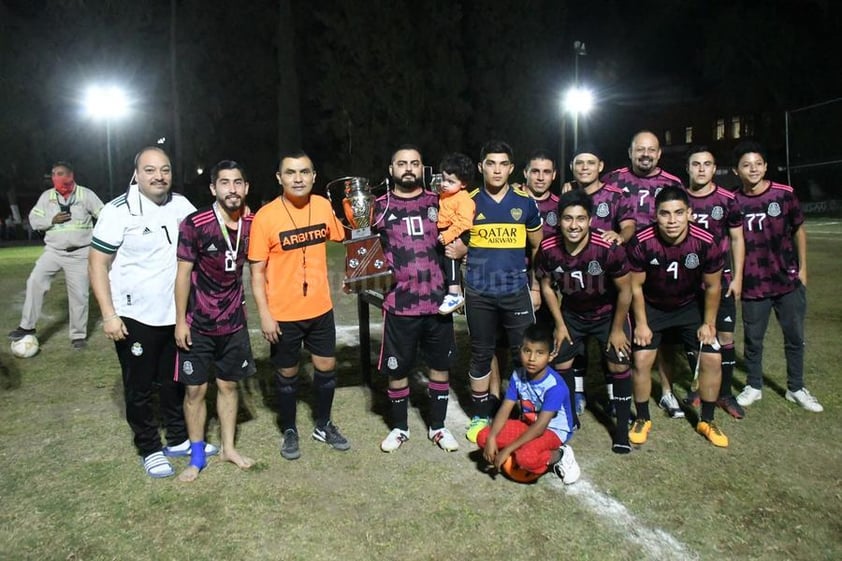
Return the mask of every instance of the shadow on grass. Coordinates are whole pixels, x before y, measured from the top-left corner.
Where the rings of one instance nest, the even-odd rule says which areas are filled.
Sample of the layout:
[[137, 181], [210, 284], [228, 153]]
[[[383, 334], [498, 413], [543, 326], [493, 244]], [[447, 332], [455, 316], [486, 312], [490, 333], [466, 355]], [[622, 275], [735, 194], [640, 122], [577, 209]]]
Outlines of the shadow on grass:
[[6, 360], [5, 357], [1, 363], [0, 361], [0, 387], [5, 390], [12, 390], [17, 389], [21, 386], [22, 378], [20, 370], [14, 359]]

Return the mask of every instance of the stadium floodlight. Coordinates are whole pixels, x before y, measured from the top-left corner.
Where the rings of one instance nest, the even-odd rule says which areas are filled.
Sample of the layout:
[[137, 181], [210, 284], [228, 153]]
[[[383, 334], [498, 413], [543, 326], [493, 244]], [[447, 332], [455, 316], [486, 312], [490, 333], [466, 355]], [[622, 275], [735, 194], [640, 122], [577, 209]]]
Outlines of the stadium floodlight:
[[588, 113], [593, 107], [593, 94], [586, 88], [578, 87], [574, 87], [569, 89], [566, 93], [564, 101], [564, 110], [574, 115], [583, 115]]
[[127, 95], [124, 90], [116, 86], [91, 85], [86, 91], [84, 105], [87, 114], [98, 120], [104, 120], [106, 127], [106, 144], [108, 175], [108, 187], [109, 199], [113, 197], [113, 172], [111, 138], [111, 131], [112, 121], [125, 116], [128, 112], [130, 103]]

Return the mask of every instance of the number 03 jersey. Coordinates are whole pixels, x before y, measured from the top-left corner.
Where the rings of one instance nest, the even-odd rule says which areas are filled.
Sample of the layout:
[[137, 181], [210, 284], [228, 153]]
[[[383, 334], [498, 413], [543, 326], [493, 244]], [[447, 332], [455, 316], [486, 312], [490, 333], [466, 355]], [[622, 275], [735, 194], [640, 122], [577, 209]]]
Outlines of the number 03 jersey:
[[723, 256], [712, 234], [702, 228], [691, 223], [685, 238], [677, 244], [672, 245], [664, 241], [658, 233], [658, 227], [654, 224], [640, 231], [630, 240], [627, 252], [632, 273], [646, 273], [646, 278], [643, 287], [645, 301], [655, 308], [665, 311], [672, 311], [689, 304], [696, 299], [703, 286], [704, 275], [715, 273], [723, 269], [724, 263]]
[[93, 232], [92, 247], [104, 253], [115, 255], [109, 275], [113, 306], [118, 314], [150, 326], [175, 325], [174, 287], [177, 268], [176, 254], [179, 226], [185, 217], [197, 209], [182, 195], [170, 193], [166, 201], [160, 206], [142, 194], [137, 185], [131, 185], [125, 194], [119, 196], [103, 207]]

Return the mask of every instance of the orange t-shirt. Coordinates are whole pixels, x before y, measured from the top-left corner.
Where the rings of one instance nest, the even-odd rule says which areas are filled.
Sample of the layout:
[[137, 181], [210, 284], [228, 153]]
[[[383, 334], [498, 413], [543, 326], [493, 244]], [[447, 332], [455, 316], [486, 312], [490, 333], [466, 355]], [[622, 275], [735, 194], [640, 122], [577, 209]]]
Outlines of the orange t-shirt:
[[[248, 257], [250, 261], [266, 261], [266, 293], [270, 312], [276, 321], [298, 321], [316, 318], [332, 309], [331, 291], [327, 273], [326, 244], [328, 240], [340, 242], [344, 240], [344, 228], [333, 212], [329, 201], [322, 196], [312, 195], [308, 204], [300, 209], [280, 196], [260, 209], [254, 216], [250, 235]], [[304, 282], [308, 285], [305, 294]]]

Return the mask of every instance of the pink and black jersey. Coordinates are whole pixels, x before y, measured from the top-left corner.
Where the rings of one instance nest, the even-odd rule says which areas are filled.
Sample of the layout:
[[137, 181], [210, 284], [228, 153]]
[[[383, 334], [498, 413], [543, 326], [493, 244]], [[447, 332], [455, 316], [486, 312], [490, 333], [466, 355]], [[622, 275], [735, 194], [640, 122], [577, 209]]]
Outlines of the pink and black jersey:
[[603, 183], [609, 183], [615, 185], [628, 195], [633, 212], [637, 230], [645, 228], [655, 220], [655, 198], [662, 188], [672, 185], [684, 188], [679, 178], [659, 168], [656, 174], [644, 177], [638, 176], [628, 166], [608, 173], [602, 179]]
[[[212, 208], [206, 208], [190, 214], [180, 225], [177, 252], [178, 260], [192, 262], [191, 289], [187, 315], [188, 324], [199, 333], [213, 336], [231, 334], [246, 326], [246, 319], [242, 275], [247, 253], [253, 215], [243, 216], [239, 250], [234, 261], [234, 270], [230, 270], [230, 259], [225, 256], [229, 250], [218, 220]], [[236, 248], [237, 231], [226, 227], [225, 231], [232, 248]]]
[[729, 282], [731, 278], [730, 239], [730, 229], [742, 227], [742, 217], [737, 203], [735, 194], [716, 185], [714, 190], [709, 194], [701, 196], [695, 196], [689, 189], [687, 192], [692, 210], [695, 223], [713, 234], [717, 241], [725, 263], [723, 273], [723, 282]]
[[629, 273], [625, 249], [620, 245], [606, 243], [595, 230], [592, 230], [588, 244], [576, 255], [572, 255], [567, 251], [562, 236], [556, 236], [543, 240], [539, 248], [536, 258], [535, 274], [537, 278], [550, 277], [562, 295], [562, 308], [565, 313], [572, 313], [587, 321], [599, 322], [612, 317], [616, 303], [617, 293], [613, 279], [619, 278]]
[[770, 182], [769, 188], [764, 192], [757, 195], [749, 195], [740, 190], [736, 194], [736, 201], [742, 213], [746, 252], [742, 293], [742, 298], [746, 300], [762, 299], [786, 294], [798, 287], [799, 262], [794, 240], [794, 232], [803, 225], [804, 217], [798, 200], [791, 186]]
[[656, 223], [638, 232], [630, 241], [627, 250], [629, 264], [632, 272], [646, 274], [643, 289], [645, 301], [655, 308], [665, 311], [674, 311], [696, 300], [703, 285], [705, 274], [712, 274], [723, 269], [724, 263], [723, 256], [712, 234], [700, 227], [689, 223], [687, 236], [680, 243], [671, 245], [661, 239]]
[[621, 229], [620, 223], [627, 220], [635, 220], [635, 213], [629, 196], [620, 188], [612, 184], [604, 184], [600, 189], [591, 195], [593, 207], [591, 227], [598, 231], [613, 231], [619, 233]]
[[559, 196], [551, 192], [546, 199], [540, 200], [535, 199], [541, 217], [543, 221], [543, 237], [546, 238], [558, 234], [559, 214], [558, 204], [559, 202]]
[[374, 228], [380, 235], [386, 257], [394, 272], [394, 284], [385, 297], [382, 309], [399, 316], [415, 316], [437, 314], [439, 306], [445, 294], [445, 283], [443, 269], [443, 250], [437, 239], [438, 197], [430, 192], [424, 191], [413, 198], [402, 198], [390, 193], [377, 198], [375, 216], [384, 216]]

